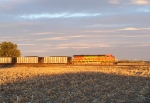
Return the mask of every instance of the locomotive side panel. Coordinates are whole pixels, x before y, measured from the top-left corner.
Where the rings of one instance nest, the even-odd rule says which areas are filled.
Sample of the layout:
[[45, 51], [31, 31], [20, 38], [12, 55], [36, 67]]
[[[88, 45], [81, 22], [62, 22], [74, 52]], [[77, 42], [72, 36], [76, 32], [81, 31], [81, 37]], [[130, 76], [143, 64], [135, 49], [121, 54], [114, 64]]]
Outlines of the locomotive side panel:
[[114, 64], [114, 63], [116, 60], [116, 58], [110, 54], [105, 54], [107, 55], [74, 55], [73, 58], [73, 64], [99, 64], [97, 65], [106, 64], [112, 64], [110, 65]]

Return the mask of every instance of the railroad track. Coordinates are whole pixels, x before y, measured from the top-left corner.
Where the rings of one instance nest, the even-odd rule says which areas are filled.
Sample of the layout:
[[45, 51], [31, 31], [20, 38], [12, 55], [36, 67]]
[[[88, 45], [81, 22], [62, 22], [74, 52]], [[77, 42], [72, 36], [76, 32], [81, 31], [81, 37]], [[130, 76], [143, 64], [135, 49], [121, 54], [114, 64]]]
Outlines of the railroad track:
[[119, 67], [117, 66], [122, 67], [130, 67], [128, 66], [133, 67], [135, 66], [138, 67], [136, 66], [143, 67], [141, 66], [145, 67], [143, 66], [150, 67], [150, 64], [146, 64], [132, 65], [99, 65], [93, 64], [95, 65], [88, 64], [84, 65], [78, 64], [79, 65], [67, 64], [0, 64], [0, 67], [49, 67], [62, 66], [74, 66], [72, 67], [79, 66], [87, 66], [85, 67], [90, 66], [98, 66], [105, 67], [103, 66], [107, 67], [111, 67], [109, 66], [114, 67]]

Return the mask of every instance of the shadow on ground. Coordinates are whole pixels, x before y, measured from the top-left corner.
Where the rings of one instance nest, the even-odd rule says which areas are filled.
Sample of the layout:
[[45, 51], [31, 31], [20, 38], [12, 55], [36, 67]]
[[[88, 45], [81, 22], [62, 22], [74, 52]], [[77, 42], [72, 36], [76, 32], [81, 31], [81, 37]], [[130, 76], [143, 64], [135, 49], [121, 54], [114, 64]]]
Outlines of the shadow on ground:
[[9, 68], [14, 67], [15, 63], [7, 64], [3, 64], [5, 63], [1, 64], [0, 63], [0, 68]]
[[150, 78], [146, 77], [138, 77], [128, 76], [130, 77], [117, 75], [92, 72], [84, 72], [82, 73], [70, 73], [58, 75], [43, 75], [45, 76], [39, 75], [37, 76], [32, 78], [28, 78], [24, 79], [18, 78], [18, 81], [17, 81], [13, 83], [8, 83], [4, 85], [1, 85], [0, 96], [0, 103], [16, 103], [14, 102], [23, 103], [71, 103], [75, 102], [80, 103], [132, 103], [146, 103], [150, 102], [149, 84]]

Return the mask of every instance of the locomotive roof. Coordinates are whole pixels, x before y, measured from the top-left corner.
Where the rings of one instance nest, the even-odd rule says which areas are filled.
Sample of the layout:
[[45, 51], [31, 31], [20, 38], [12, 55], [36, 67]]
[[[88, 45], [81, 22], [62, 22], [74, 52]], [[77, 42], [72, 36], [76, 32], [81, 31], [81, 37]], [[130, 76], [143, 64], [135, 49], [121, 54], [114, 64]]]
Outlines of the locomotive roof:
[[39, 57], [37, 56], [24, 56], [27, 57]]
[[50, 57], [72, 57], [70, 56], [47, 56]]
[[107, 56], [105, 55], [72, 55], [75, 56]]

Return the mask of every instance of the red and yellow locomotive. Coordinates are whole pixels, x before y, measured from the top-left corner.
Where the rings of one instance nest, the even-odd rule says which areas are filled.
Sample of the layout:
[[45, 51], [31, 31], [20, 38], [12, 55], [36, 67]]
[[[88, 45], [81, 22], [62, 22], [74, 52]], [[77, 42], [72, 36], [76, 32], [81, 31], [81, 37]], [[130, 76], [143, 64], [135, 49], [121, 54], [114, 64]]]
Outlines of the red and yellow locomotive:
[[105, 54], [107, 55], [74, 55], [73, 57], [73, 61], [72, 62], [74, 65], [79, 64], [90, 64], [105, 65], [112, 65], [116, 63], [117, 61], [116, 57], [110, 54]]

